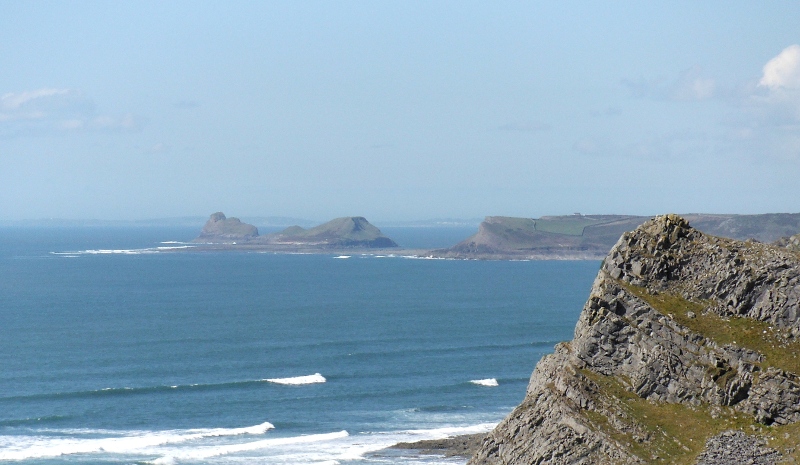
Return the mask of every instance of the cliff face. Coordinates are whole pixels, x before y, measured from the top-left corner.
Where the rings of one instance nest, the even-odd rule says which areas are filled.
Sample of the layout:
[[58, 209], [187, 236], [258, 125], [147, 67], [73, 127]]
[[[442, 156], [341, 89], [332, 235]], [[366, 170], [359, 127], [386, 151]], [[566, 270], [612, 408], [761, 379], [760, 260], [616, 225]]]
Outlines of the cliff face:
[[623, 235], [603, 262], [576, 327], [573, 341], [557, 345], [555, 353], [541, 359], [531, 378], [524, 401], [486, 438], [470, 464], [724, 463], [776, 463], [782, 459], [800, 459], [800, 452], [793, 449], [800, 441], [800, 333], [800, 257], [797, 252], [755, 242], [742, 242], [704, 235], [675, 215], [660, 216]]
[[646, 218], [632, 216], [610, 215], [544, 217], [536, 219], [493, 216], [487, 217], [480, 225], [477, 233], [449, 249], [435, 251], [433, 255], [455, 258], [497, 259], [515, 258], [534, 259], [601, 259], [623, 232], [630, 230], [644, 222]]

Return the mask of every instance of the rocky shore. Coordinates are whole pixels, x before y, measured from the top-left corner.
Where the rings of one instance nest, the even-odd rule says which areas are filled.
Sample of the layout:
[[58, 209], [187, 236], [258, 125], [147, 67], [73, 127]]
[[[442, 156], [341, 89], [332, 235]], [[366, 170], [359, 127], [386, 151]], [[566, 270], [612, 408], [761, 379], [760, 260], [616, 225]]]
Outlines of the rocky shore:
[[413, 442], [404, 442], [394, 445], [389, 449], [412, 450], [420, 454], [428, 454], [441, 455], [445, 457], [458, 457], [469, 458], [477, 451], [486, 435], [482, 433], [478, 434], [465, 435], [442, 439], [432, 440], [425, 440]]

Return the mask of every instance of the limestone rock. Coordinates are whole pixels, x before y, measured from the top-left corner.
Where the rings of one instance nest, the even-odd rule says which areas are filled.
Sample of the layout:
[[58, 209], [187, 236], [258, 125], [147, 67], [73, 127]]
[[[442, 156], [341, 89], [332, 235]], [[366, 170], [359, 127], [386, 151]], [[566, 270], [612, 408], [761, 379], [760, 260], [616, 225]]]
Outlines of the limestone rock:
[[[729, 424], [771, 425], [775, 428], [800, 421], [800, 363], [791, 355], [800, 350], [800, 285], [800, 256], [792, 251], [756, 242], [744, 242], [708, 236], [692, 228], [685, 219], [673, 214], [654, 218], [622, 236], [604, 260], [576, 326], [573, 341], [558, 345], [554, 354], [543, 357], [532, 375], [525, 399], [486, 439], [469, 464], [601, 464], [656, 463], [665, 458], [706, 462], [725, 455], [717, 450], [719, 444], [748, 444], [761, 438], [742, 439], [742, 432], [711, 441]], [[714, 463], [764, 463], [760, 457], [776, 457], [749, 447], [754, 462], [719, 461]]]

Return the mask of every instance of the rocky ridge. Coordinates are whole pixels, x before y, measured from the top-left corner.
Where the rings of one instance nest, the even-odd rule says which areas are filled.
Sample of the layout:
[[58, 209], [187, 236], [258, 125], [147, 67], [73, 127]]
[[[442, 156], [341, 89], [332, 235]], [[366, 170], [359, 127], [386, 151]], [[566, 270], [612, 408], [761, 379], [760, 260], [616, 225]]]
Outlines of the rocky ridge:
[[793, 449], [800, 441], [800, 317], [800, 255], [792, 250], [755, 242], [744, 242], [705, 235], [674, 214], [654, 218], [621, 237], [604, 260], [575, 329], [574, 340], [557, 345], [554, 353], [541, 359], [533, 373], [523, 402], [486, 437], [469, 464], [635, 464], [656, 463], [703, 464], [776, 463], [800, 459], [800, 452]]

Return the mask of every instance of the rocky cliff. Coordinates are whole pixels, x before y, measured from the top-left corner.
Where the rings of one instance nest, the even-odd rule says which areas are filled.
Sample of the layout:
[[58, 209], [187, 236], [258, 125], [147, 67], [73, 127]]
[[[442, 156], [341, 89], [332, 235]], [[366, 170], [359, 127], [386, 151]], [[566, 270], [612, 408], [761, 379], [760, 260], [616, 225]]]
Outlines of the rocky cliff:
[[794, 251], [753, 241], [743, 242], [706, 235], [693, 228], [682, 217], [667, 215], [649, 220], [633, 231], [622, 235], [603, 262], [577, 324], [573, 341], [557, 345], [554, 354], [542, 358], [532, 375], [524, 401], [486, 437], [469, 464], [643, 464], [647, 463], [714, 464], [776, 463], [800, 459], [800, 383], [800, 255]]

